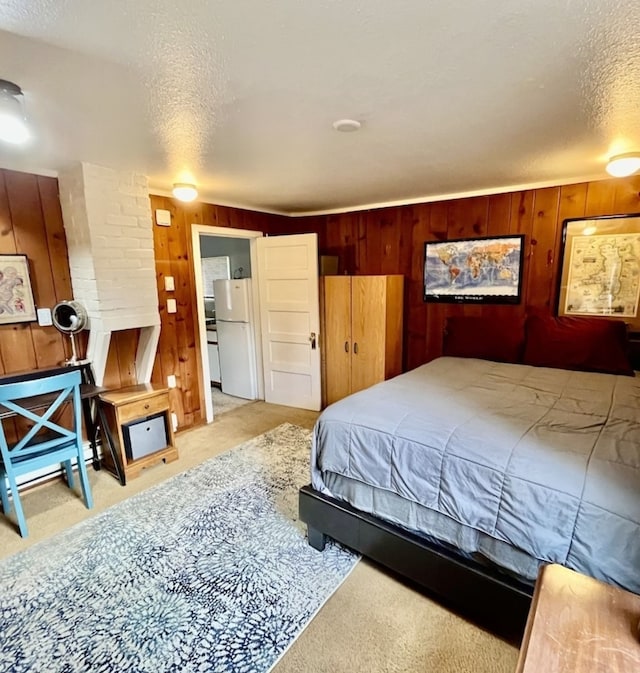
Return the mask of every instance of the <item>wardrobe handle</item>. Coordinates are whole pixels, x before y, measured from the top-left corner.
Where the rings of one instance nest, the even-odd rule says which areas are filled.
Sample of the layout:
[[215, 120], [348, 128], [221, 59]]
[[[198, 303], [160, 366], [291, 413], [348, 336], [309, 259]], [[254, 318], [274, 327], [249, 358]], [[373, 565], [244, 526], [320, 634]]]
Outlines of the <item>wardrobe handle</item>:
[[354, 354], [358, 354], [358, 346], [357, 342], [355, 342], [353, 348], [353, 350]]
[[349, 351], [349, 342], [347, 341], [345, 341], [344, 346], [345, 353], [348, 353]]

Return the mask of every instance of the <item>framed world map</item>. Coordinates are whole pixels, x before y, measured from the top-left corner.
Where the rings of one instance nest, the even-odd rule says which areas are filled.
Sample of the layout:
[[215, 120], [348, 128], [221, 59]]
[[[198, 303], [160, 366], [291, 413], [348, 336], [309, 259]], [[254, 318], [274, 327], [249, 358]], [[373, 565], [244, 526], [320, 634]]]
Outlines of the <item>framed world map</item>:
[[559, 281], [557, 312], [559, 316], [596, 316], [621, 318], [637, 327], [640, 323], [638, 314], [640, 291], [640, 214], [633, 215], [570, 219], [564, 221], [562, 235], [562, 252]]
[[524, 235], [468, 239], [433, 242], [425, 242], [424, 263], [424, 302], [518, 304], [521, 298]]

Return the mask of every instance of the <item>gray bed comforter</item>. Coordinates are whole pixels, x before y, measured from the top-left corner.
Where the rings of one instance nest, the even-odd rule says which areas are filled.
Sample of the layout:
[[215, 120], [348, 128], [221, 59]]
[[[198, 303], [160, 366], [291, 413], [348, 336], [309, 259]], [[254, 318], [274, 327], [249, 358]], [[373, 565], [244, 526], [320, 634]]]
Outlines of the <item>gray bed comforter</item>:
[[[312, 483], [315, 489], [340, 498], [326, 486], [330, 473], [398, 495], [522, 551], [541, 561], [559, 563], [640, 593], [640, 378], [578, 372], [445, 357], [335, 403], [324, 411], [315, 425], [312, 456]], [[385, 512], [372, 507], [371, 513], [386, 519]], [[415, 521], [406, 521], [407, 527], [421, 530]]]

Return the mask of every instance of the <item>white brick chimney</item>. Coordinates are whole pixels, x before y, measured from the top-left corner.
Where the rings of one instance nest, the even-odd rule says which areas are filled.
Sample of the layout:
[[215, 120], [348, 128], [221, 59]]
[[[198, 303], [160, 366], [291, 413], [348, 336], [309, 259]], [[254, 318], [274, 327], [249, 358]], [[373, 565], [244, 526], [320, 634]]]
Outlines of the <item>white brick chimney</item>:
[[151, 210], [146, 176], [80, 162], [59, 175], [60, 198], [67, 241], [74, 299], [83, 304], [88, 313], [90, 331], [87, 356], [92, 362], [97, 385], [102, 385], [112, 331], [141, 328], [136, 361], [136, 376], [139, 383], [150, 381], [160, 331]]

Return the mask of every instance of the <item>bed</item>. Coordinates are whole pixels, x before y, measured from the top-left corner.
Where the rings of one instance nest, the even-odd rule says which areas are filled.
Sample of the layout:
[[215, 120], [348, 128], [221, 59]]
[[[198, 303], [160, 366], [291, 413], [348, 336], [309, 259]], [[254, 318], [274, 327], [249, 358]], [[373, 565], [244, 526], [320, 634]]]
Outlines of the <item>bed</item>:
[[327, 535], [402, 574], [489, 627], [510, 636], [522, 632], [537, 571], [541, 563], [558, 563], [640, 594], [640, 377], [568, 370], [459, 357], [443, 357], [331, 405], [320, 416], [313, 432], [311, 484], [300, 491], [300, 516], [308, 525], [310, 544], [321, 549]]

